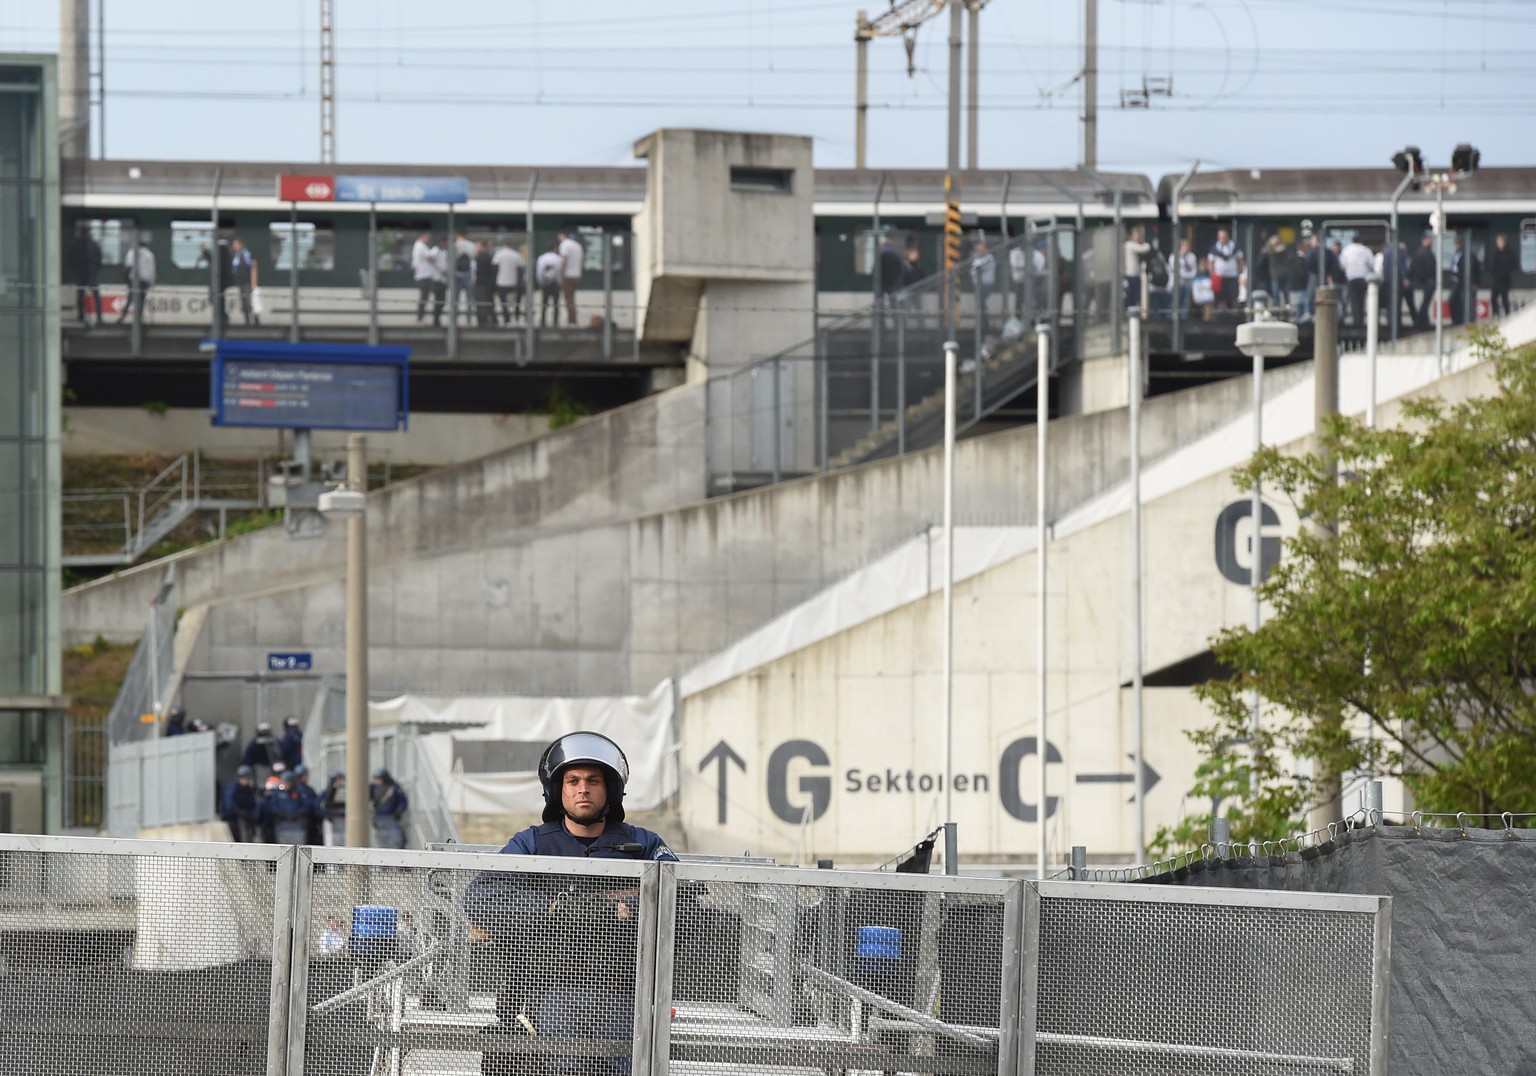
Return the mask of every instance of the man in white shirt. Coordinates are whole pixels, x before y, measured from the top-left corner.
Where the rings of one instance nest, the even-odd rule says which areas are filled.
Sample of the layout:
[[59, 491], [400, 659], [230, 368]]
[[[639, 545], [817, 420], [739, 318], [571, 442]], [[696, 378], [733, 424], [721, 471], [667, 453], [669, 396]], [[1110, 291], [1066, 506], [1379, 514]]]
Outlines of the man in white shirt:
[[504, 237], [492, 258], [495, 269], [495, 295], [499, 305], [503, 324], [510, 324], [516, 314], [520, 318], [522, 311], [525, 261], [513, 245], [510, 237]]
[[577, 322], [576, 294], [583, 272], [584, 248], [569, 232], [561, 232], [559, 238], [557, 250], [562, 263], [561, 287], [564, 297], [569, 325], [575, 326]]
[[126, 320], [136, 306], [138, 320], [142, 323], [147, 292], [156, 280], [156, 261], [146, 239], [140, 238], [137, 248], [131, 246], [124, 260], [124, 269], [129, 289], [129, 296], [118, 319], [119, 324]]
[[[553, 310], [555, 324], [558, 328], [559, 300], [562, 286], [564, 262], [557, 245], [540, 254], [535, 263], [535, 279], [540, 295], [540, 326], [544, 327], [548, 315]], [[528, 315], [531, 319], [532, 312], [530, 307]]]
[[1365, 303], [1368, 287], [1368, 278], [1375, 270], [1375, 254], [1356, 236], [1338, 255], [1345, 277], [1351, 323], [1357, 327], [1365, 324]]
[[1152, 251], [1151, 245], [1145, 240], [1143, 225], [1134, 225], [1123, 245], [1124, 307], [1129, 308], [1140, 305], [1142, 301], [1140, 273], [1143, 262]]
[[1225, 229], [1219, 229], [1216, 240], [1207, 255], [1208, 268], [1216, 294], [1214, 306], [1219, 309], [1235, 310], [1238, 306], [1241, 276], [1246, 268], [1246, 260], [1242, 250], [1238, 248]]
[[464, 231], [458, 230], [453, 245], [454, 254], [452, 279], [454, 291], [450, 305], [453, 316], [457, 319], [462, 296], [466, 319], [473, 313], [473, 267], [477, 252], [475, 243], [468, 239]]
[[[434, 299], [439, 275], [436, 255], [437, 249], [433, 244], [431, 233], [423, 232], [413, 244], [410, 261], [413, 277], [418, 289], [417, 323], [423, 322], [428, 299]], [[439, 296], [434, 303], [434, 326], [440, 325], [442, 301]]]
[[977, 237], [971, 268], [971, 273], [976, 296], [977, 312], [980, 333], [985, 336], [988, 330], [988, 302], [996, 282], [996, 264], [995, 257], [991, 252], [985, 238]]

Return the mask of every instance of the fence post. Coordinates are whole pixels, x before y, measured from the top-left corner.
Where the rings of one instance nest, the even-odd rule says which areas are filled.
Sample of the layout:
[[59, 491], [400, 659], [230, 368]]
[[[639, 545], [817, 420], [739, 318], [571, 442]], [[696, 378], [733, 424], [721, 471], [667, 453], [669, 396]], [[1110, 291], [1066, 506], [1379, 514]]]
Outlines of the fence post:
[[1212, 830], [1213, 844], [1215, 845], [1218, 859], [1225, 860], [1228, 856], [1231, 842], [1230, 831], [1230, 820], [1224, 816], [1213, 818]]
[[826, 330], [819, 330], [816, 338], [815, 359], [818, 375], [817, 407], [818, 411], [819, 445], [819, 471], [826, 472], [829, 467], [829, 405], [828, 401], [829, 383], [829, 359], [826, 346]]
[[1072, 880], [1079, 881], [1085, 880], [1086, 872], [1087, 851], [1086, 846], [1076, 845], [1071, 848], [1071, 858], [1069, 872], [1069, 876]]
[[959, 871], [957, 835], [957, 824], [952, 821], [946, 821], [943, 825], [944, 857], [944, 874], [951, 876], [958, 875]]
[[1383, 803], [1383, 783], [1378, 780], [1372, 780], [1367, 783], [1365, 790], [1365, 807], [1367, 815], [1367, 824], [1371, 826], [1378, 826], [1382, 823]]
[[905, 455], [906, 450], [906, 377], [905, 330], [907, 311], [904, 301], [897, 318], [897, 382], [896, 397], [897, 419], [897, 456]]
[[772, 409], [773, 431], [771, 442], [773, 455], [772, 470], [773, 483], [778, 483], [782, 478], [781, 439], [781, 426], [782, 420], [780, 382], [781, 375], [780, 358], [774, 357], [772, 369], [773, 382], [772, 389]]
[[605, 230], [603, 234], [602, 267], [604, 296], [603, 345], [603, 356], [605, 360], [611, 360], [613, 356], [613, 291], [612, 268], [612, 239]]

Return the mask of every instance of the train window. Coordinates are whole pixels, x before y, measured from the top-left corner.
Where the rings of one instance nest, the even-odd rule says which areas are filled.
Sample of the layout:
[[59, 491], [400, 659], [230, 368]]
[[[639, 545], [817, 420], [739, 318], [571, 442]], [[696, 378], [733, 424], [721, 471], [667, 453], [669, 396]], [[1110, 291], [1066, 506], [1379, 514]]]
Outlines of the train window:
[[[410, 258], [413, 245], [420, 235], [432, 231], [426, 223], [409, 222], [401, 225], [379, 226], [376, 233], [375, 265], [378, 272], [411, 272]], [[440, 241], [442, 237], [439, 232], [433, 232], [434, 237]]]
[[172, 221], [171, 226], [171, 261], [176, 268], [183, 269], [207, 268], [209, 261], [210, 237], [213, 231], [212, 224], [207, 221]]
[[878, 242], [881, 236], [889, 240], [895, 250], [903, 255], [907, 245], [908, 233], [903, 230], [884, 228], [878, 233], [871, 228], [856, 232], [854, 238], [854, 274], [862, 276], [872, 276], [874, 271], [874, 262], [878, 248]]
[[113, 266], [121, 264], [126, 254], [128, 240], [133, 235], [134, 221], [125, 219], [96, 219], [83, 222], [101, 249], [103, 264]]
[[1536, 274], [1536, 219], [1521, 220], [1519, 227], [1520, 243], [1520, 257], [1521, 273]]
[[275, 270], [288, 270], [292, 268], [292, 250], [298, 251], [298, 268], [308, 271], [330, 271], [335, 269], [335, 232], [328, 222], [317, 223], [300, 221], [295, 225], [289, 222], [272, 222], [269, 227], [270, 241], [270, 263]]

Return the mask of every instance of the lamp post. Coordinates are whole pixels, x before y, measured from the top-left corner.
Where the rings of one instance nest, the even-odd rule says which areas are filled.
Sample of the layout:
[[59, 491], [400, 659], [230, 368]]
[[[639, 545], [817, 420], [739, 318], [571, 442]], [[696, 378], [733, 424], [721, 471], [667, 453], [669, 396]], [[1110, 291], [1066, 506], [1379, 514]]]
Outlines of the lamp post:
[[[1239, 325], [1236, 335], [1236, 347], [1253, 360], [1253, 450], [1256, 455], [1262, 447], [1262, 421], [1264, 360], [1270, 357], [1281, 358], [1289, 355], [1299, 343], [1299, 333], [1294, 323], [1270, 320], [1267, 310], [1260, 309], [1256, 320]], [[1255, 478], [1252, 494], [1251, 513], [1251, 631], [1258, 632], [1261, 622], [1261, 605], [1259, 591], [1263, 578], [1262, 551], [1262, 491], [1260, 482]], [[1252, 700], [1251, 729], [1257, 732], [1260, 710], [1259, 696], [1256, 688]]]
[[366, 531], [366, 437], [350, 433], [347, 442], [347, 487], [320, 494], [318, 508], [327, 516], [347, 519], [346, 619], [346, 776], [348, 807], [346, 814], [346, 843], [353, 848], [370, 846], [370, 818], [368, 790], [368, 673]]

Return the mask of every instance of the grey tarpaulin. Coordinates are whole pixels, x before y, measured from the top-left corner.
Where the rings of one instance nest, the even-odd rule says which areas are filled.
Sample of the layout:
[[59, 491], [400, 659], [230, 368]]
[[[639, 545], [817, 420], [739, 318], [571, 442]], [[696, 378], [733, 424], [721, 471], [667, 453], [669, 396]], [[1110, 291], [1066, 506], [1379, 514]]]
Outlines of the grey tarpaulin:
[[1200, 864], [1146, 879], [1171, 884], [1392, 896], [1392, 936], [1389, 1069], [1393, 1074], [1496, 1073], [1536, 1076], [1536, 830], [1439, 829], [1390, 826], [1344, 831], [1337, 840], [1320, 846], [1320, 854], [1244, 857], [1245, 846], [1234, 846], [1237, 858]]

